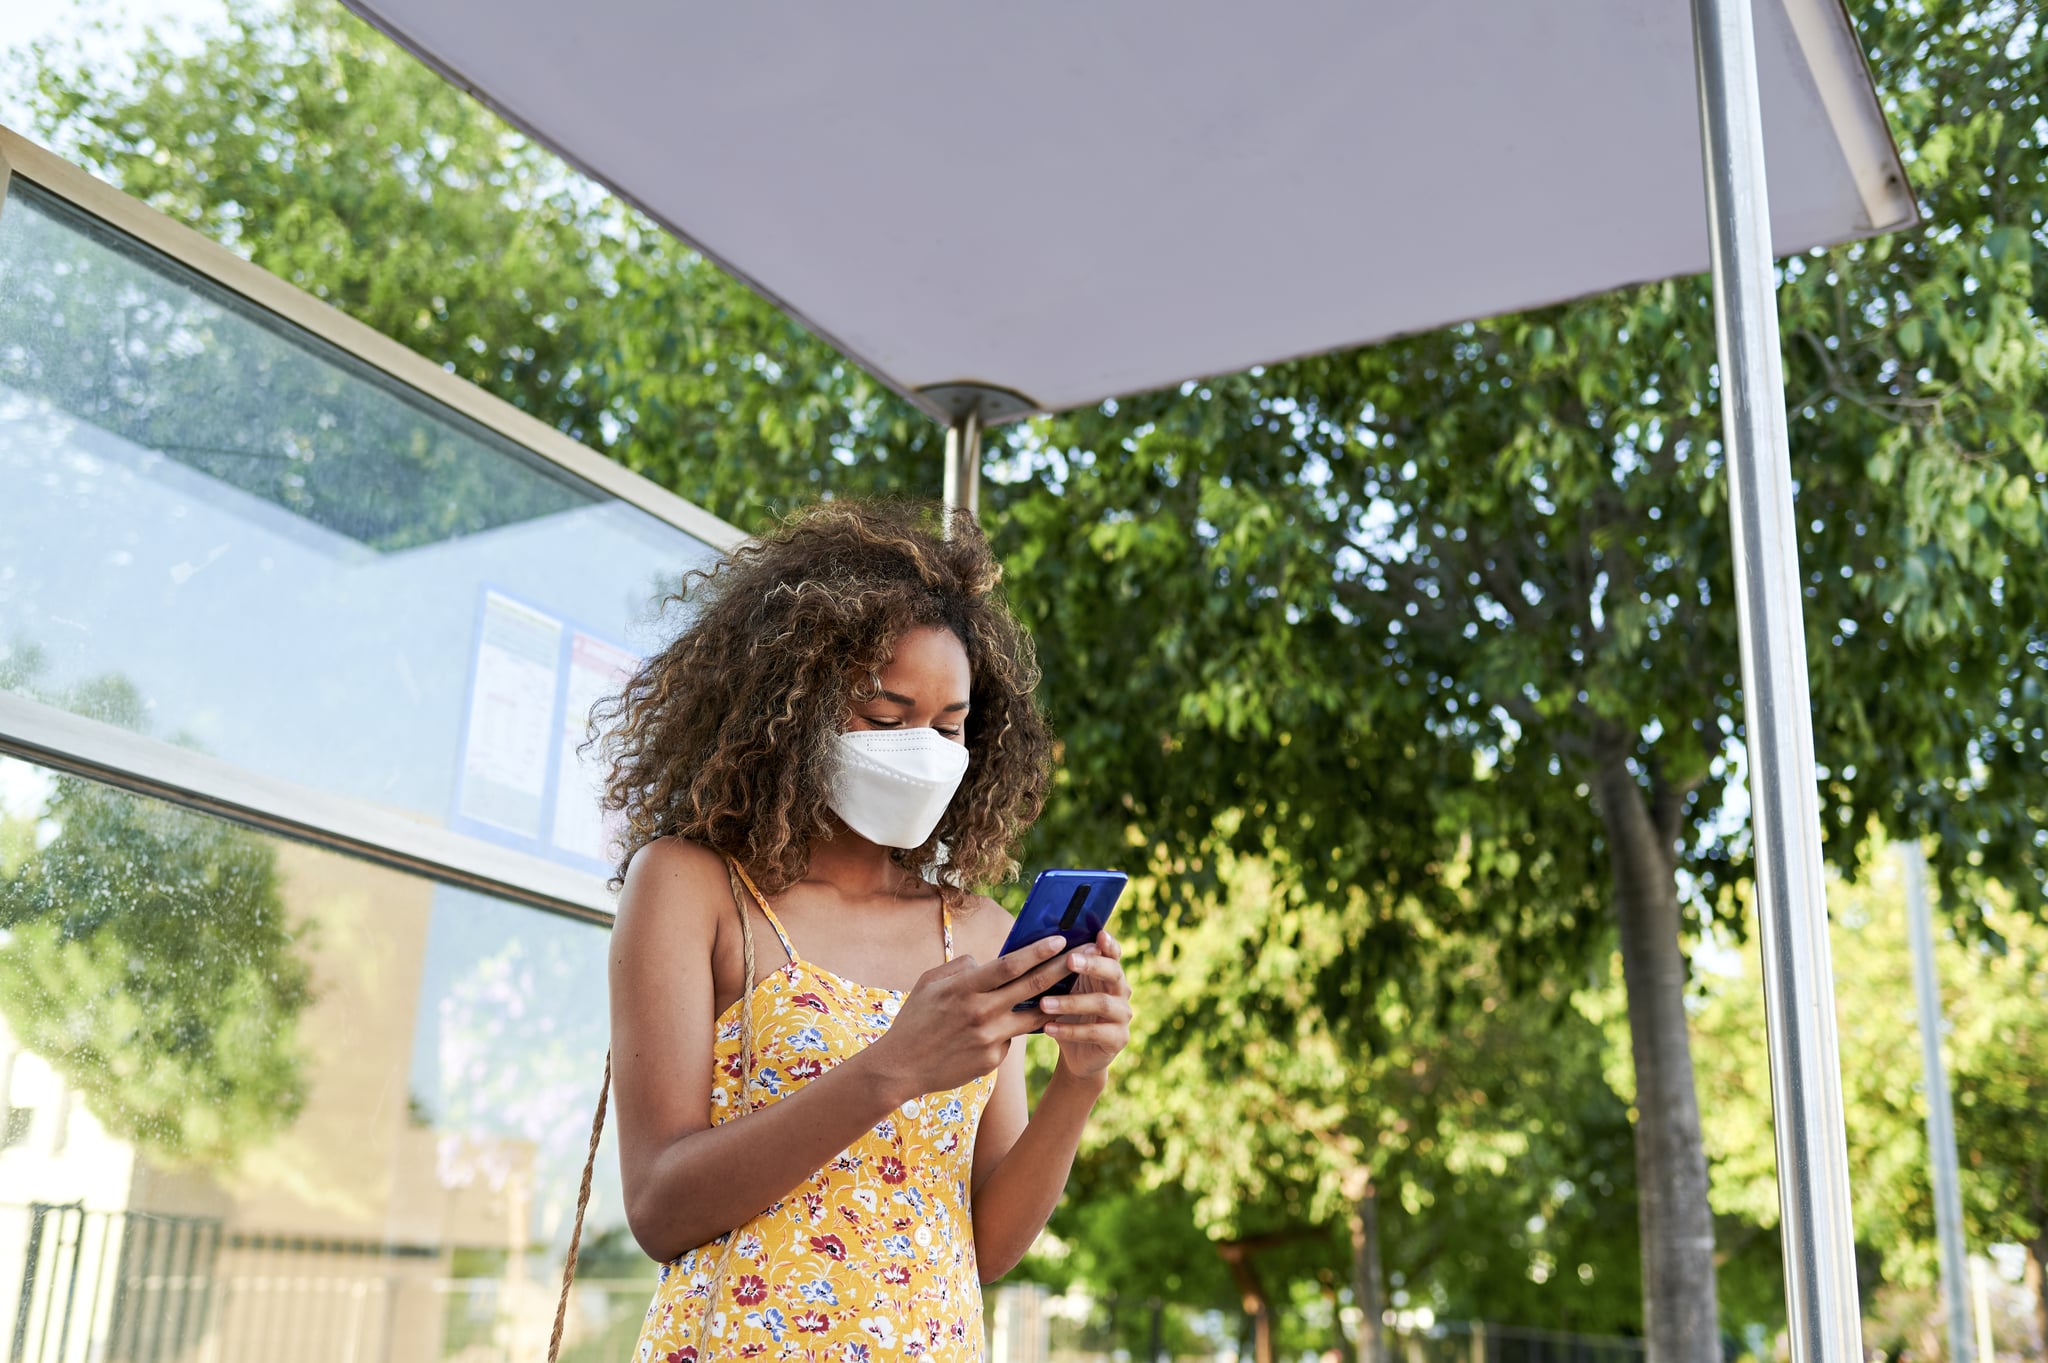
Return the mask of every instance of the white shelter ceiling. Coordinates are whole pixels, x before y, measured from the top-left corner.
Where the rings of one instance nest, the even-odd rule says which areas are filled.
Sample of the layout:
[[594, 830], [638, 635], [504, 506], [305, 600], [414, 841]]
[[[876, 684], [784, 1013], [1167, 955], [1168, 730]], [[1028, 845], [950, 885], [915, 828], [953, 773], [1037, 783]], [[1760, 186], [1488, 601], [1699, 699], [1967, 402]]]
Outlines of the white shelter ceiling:
[[[1136, 0], [995, 6], [912, 0], [872, 5], [625, 0], [352, 0], [348, 3], [507, 116], [744, 279], [900, 392], [965, 381], [1014, 390], [1045, 411], [1707, 268], [1708, 259], [1689, 7], [1683, 0], [1282, 0]], [[1848, 19], [1837, 0], [1755, 0], [1774, 244], [1780, 254], [1903, 226], [1915, 212]]]

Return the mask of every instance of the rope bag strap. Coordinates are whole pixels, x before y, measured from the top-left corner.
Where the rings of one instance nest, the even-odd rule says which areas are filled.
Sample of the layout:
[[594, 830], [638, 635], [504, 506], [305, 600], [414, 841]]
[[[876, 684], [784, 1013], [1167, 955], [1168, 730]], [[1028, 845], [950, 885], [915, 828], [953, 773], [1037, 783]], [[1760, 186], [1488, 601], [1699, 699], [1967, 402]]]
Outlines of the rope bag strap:
[[587, 1155], [582, 1174], [570, 1240], [564, 1266], [562, 1284], [547, 1353], [548, 1363], [556, 1363], [565, 1323], [566, 1309], [578, 1259], [581, 1231], [590, 1194], [595, 1160], [605, 1118], [611, 1078], [612, 1059], [609, 1050], [606, 1056], [603, 1078], [592, 1123]]

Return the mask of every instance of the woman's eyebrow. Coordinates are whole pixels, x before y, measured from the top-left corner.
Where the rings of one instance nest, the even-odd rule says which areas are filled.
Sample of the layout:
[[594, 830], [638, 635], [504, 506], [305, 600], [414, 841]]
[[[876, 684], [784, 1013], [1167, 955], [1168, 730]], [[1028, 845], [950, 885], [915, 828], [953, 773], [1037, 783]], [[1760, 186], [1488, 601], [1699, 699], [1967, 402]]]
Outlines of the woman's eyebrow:
[[[879, 693], [879, 698], [902, 706], [914, 706], [918, 703], [913, 698], [882, 689]], [[954, 703], [943, 708], [942, 713], [949, 713], [967, 710], [970, 702], [962, 701]]]

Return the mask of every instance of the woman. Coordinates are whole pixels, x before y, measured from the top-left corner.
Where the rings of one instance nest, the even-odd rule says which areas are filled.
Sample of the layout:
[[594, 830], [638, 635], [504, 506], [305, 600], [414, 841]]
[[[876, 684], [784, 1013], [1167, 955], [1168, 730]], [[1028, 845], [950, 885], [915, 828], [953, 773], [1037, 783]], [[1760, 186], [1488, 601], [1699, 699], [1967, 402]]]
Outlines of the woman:
[[[1057, 1202], [1108, 1066], [1127, 1042], [1131, 1012], [1117, 942], [1042, 943], [999, 958], [1011, 916], [965, 887], [1014, 875], [1013, 846], [1041, 808], [1052, 740], [1032, 698], [1037, 675], [1029, 642], [994, 593], [1000, 571], [973, 523], [914, 508], [832, 504], [796, 516], [778, 533], [740, 548], [697, 584], [691, 627], [639, 671], [611, 708], [609, 805], [627, 816], [627, 852], [610, 964], [615, 1087], [627, 1218], [640, 1245], [665, 1267], [637, 1346], [640, 1363], [759, 1357], [877, 1363], [886, 1358], [978, 1359], [982, 1346], [981, 1284], [1005, 1274], [1027, 1250]], [[1026, 1110], [1024, 1034], [1041, 1026], [1058, 1045], [1059, 1061], [1034, 1113]], [[1038, 1012], [1015, 1008], [1070, 972], [1079, 982]]]

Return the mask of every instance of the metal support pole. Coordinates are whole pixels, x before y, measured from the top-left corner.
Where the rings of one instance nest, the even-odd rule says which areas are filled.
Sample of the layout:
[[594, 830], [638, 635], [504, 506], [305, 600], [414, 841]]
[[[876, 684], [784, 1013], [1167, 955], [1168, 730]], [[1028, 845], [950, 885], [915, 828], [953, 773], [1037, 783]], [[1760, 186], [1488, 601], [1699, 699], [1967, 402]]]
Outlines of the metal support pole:
[[970, 517], [978, 518], [978, 495], [981, 453], [981, 418], [977, 411], [968, 411], [947, 429], [944, 477], [944, 504], [948, 512], [963, 508]]
[[1790, 1333], [1794, 1363], [1861, 1363], [1860, 1321], [1830, 954], [1821, 859], [1811, 716], [1753, 28], [1750, 0], [1692, 0], [1701, 117], [1744, 687], [1756, 896], [1761, 939]]
[[1975, 1350], [1968, 1319], [1966, 1257], [1960, 1202], [1958, 1162], [1951, 1097], [1941, 1052], [1942, 1010], [1934, 956], [1924, 854], [1918, 843], [1910, 840], [1899, 845], [1906, 890], [1906, 908], [1922, 1047], [1926, 1119], [1941, 1267], [1941, 1287], [1953, 1363], [1975, 1363]]
[[1977, 1345], [1979, 1354], [1986, 1363], [1996, 1359], [1996, 1350], [1989, 1292], [1992, 1267], [1988, 1259], [1980, 1256], [1973, 1261], [1973, 1293], [1977, 1331]]

